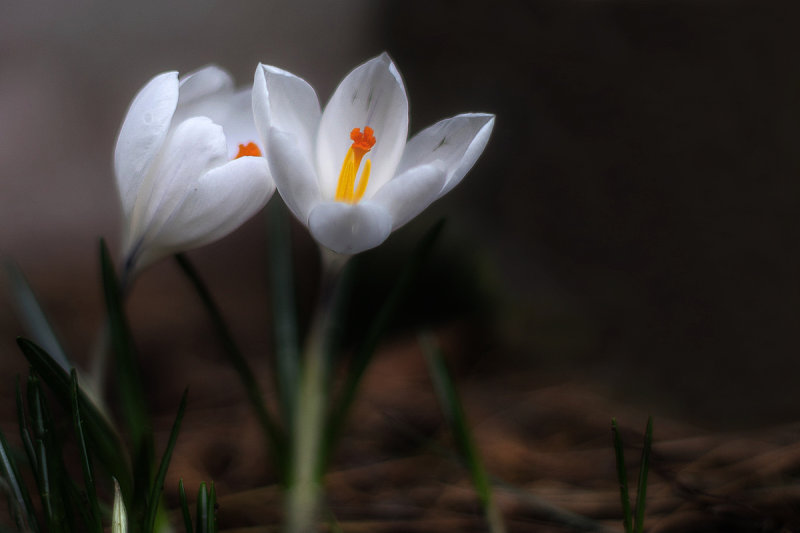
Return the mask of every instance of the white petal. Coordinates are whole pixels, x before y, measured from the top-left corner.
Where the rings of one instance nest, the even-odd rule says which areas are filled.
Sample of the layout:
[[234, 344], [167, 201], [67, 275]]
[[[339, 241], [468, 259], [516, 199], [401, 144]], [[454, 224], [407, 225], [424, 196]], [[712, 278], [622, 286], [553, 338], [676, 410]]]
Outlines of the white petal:
[[132, 102], [118, 136], [115, 150], [114, 163], [117, 184], [125, 216], [130, 218], [140, 185], [151, 162], [160, 149], [167, 135], [178, 100], [178, 79], [177, 72], [166, 72], [155, 77], [142, 88]]
[[473, 165], [484, 149], [487, 143], [494, 124], [494, 115], [486, 114], [462, 114], [439, 122], [416, 135], [408, 142], [397, 172], [404, 172], [419, 165], [439, 162], [446, 171], [447, 175], [446, 185], [442, 188], [441, 196], [457, 185]]
[[371, 202], [382, 206], [391, 214], [393, 221], [392, 231], [405, 224], [436, 200], [446, 181], [446, 175], [443, 169], [434, 165], [423, 165], [414, 168], [396, 177], [383, 186], [372, 198]]
[[262, 208], [273, 194], [275, 186], [271, 178], [266, 160], [261, 157], [242, 157], [211, 170], [200, 177], [186, 191], [180, 203], [164, 223], [161, 229], [152, 239], [139, 262], [143, 266], [169, 254], [201, 246], [223, 237], [237, 228]]
[[187, 191], [196, 185], [197, 180], [210, 169], [218, 167], [227, 162], [227, 149], [222, 128], [205, 117], [194, 117], [178, 125], [170, 134], [142, 184], [131, 219], [132, 232], [130, 245], [136, 245], [146, 246], [152, 236], [159, 232], [165, 220], [169, 218], [181, 202]]
[[310, 160], [306, 158], [299, 147], [295, 137], [288, 133], [272, 128], [268, 136], [268, 143], [271, 148], [268, 157], [270, 168], [280, 194], [286, 204], [301, 223], [308, 226], [308, 216], [313, 206], [320, 201], [320, 195], [317, 177]]
[[254, 123], [252, 109], [252, 88], [246, 88], [225, 96], [224, 108], [225, 114], [217, 117], [211, 114], [198, 113], [207, 116], [223, 127], [227, 142], [229, 159], [234, 159], [238, 153], [240, 144], [256, 143], [264, 154], [265, 152]]
[[309, 217], [309, 229], [313, 237], [322, 245], [338, 253], [345, 254], [355, 254], [379, 245], [390, 235], [392, 227], [391, 215], [381, 206], [367, 201], [352, 205], [340, 202], [327, 202], [316, 205], [312, 210]]
[[313, 148], [321, 113], [317, 95], [311, 86], [302, 79], [286, 71], [271, 66], [260, 64], [256, 70], [253, 89], [253, 113], [257, 130], [260, 134], [267, 153], [271, 151], [268, 138], [271, 127], [293, 135], [297, 148], [305, 158], [312, 162]]
[[353, 129], [368, 126], [373, 129], [376, 143], [367, 156], [372, 160], [371, 176], [364, 197], [368, 198], [385, 183], [394, 176], [397, 165], [402, 155], [408, 133], [408, 101], [403, 83], [399, 73], [389, 57], [385, 53], [360, 66], [347, 75], [338, 87], [322, 114], [317, 141], [317, 167], [323, 197], [333, 200], [344, 156], [352, 143], [350, 134]]
[[251, 88], [235, 91], [232, 78], [227, 72], [217, 66], [209, 66], [181, 78], [179, 103], [172, 122], [179, 123], [194, 116], [205, 116], [223, 127], [227, 141], [229, 158], [233, 159], [238, 153], [239, 145], [257, 141], [258, 137], [252, 116]]
[[234, 88], [234, 83], [230, 74], [223, 69], [215, 65], [210, 65], [184, 75], [180, 79], [180, 89], [179, 106], [184, 106], [188, 105], [215, 94], [232, 92]]

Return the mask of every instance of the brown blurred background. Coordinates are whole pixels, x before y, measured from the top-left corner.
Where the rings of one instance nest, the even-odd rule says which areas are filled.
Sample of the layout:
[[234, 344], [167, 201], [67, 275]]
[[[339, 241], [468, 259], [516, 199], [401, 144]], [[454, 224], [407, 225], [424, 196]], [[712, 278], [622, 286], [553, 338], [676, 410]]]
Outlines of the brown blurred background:
[[[399, 335], [425, 325], [469, 324], [470, 337], [456, 366], [461, 374], [515, 374], [515, 385], [532, 388], [570, 381], [648, 411], [710, 428], [744, 429], [797, 420], [800, 298], [797, 207], [800, 202], [800, 62], [800, 7], [789, 1], [613, 1], [595, 0], [505, 1], [202, 1], [109, 3], [52, 1], [3, 3], [0, 20], [0, 252], [14, 259], [29, 276], [67, 347], [77, 360], [84, 360], [102, 315], [96, 254], [98, 237], [117, 243], [120, 212], [111, 170], [114, 139], [131, 98], [150, 77], [164, 70], [189, 71], [210, 62], [221, 64], [246, 86], [258, 61], [280, 66], [309, 80], [324, 103], [340, 79], [355, 65], [385, 50], [396, 60], [411, 98], [411, 132], [458, 112], [485, 111], [498, 115], [492, 140], [474, 170], [457, 189], [363, 260], [365, 273], [354, 318], [374, 311], [370, 286], [388, 284], [410, 245], [441, 215], [448, 218], [444, 244], [401, 320]], [[172, 409], [192, 372], [212, 365], [203, 313], [173, 265], [166, 261], [144, 274], [129, 304], [152, 391]], [[263, 219], [259, 216], [231, 237], [191, 254], [211, 284], [254, 365], [263, 371], [270, 343]], [[0, 351], [5, 378], [1, 396], [12, 396], [14, 374], [26, 368], [12, 341], [20, 328], [5, 303], [0, 306]], [[296, 226], [301, 310], [313, 300], [316, 256], [306, 233]], [[223, 370], [209, 389], [234, 390], [235, 376]]]

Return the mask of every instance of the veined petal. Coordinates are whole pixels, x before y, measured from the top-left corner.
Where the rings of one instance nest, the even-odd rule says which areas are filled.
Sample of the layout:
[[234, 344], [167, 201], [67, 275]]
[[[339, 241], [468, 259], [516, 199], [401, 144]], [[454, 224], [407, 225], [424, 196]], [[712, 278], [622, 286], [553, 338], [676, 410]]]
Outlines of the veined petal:
[[271, 197], [275, 189], [266, 160], [262, 157], [242, 157], [215, 168], [202, 175], [185, 192], [179, 203], [157, 233], [153, 235], [147, 248], [140, 260], [140, 268], [176, 251], [194, 248], [210, 243], [230, 233], [261, 209]]
[[317, 177], [311, 161], [306, 158], [295, 137], [274, 127], [269, 130], [268, 137], [268, 145], [271, 146], [268, 159], [271, 171], [279, 192], [285, 203], [302, 224], [308, 225], [308, 217], [313, 206], [320, 201], [320, 194]]
[[313, 207], [309, 216], [309, 229], [312, 235], [318, 243], [338, 253], [345, 254], [355, 254], [379, 245], [387, 239], [392, 229], [392, 217], [385, 208], [377, 204], [367, 201], [356, 204], [348, 204], [340, 202], [324, 202]]
[[446, 183], [442, 189], [441, 196], [456, 186], [473, 165], [484, 149], [487, 143], [494, 124], [494, 115], [470, 113], [456, 116], [439, 122], [417, 134], [407, 143], [403, 157], [398, 168], [398, 174], [420, 165], [438, 162], [446, 171]]
[[197, 180], [210, 169], [221, 166], [228, 160], [225, 138], [221, 127], [205, 117], [193, 117], [177, 125], [166, 140], [162, 149], [141, 186], [131, 220], [132, 244], [136, 246], [141, 238], [142, 246], [151, 240], [152, 235], [157, 234], [164, 223], [183, 200], [186, 191], [196, 186]]
[[135, 97], [128, 111], [118, 136], [115, 149], [114, 164], [116, 179], [124, 213], [127, 218], [131, 216], [140, 186], [151, 163], [163, 144], [169, 130], [170, 125], [179, 97], [177, 72], [166, 72], [155, 77], [146, 84]]
[[354, 128], [372, 127], [377, 141], [366, 157], [372, 160], [371, 177], [363, 198], [368, 198], [393, 176], [402, 155], [408, 132], [408, 101], [403, 83], [399, 73], [388, 55], [384, 53], [358, 67], [348, 74], [340, 84], [322, 114], [317, 139], [317, 171], [320, 177], [320, 185], [324, 198], [334, 198], [343, 159], [351, 144], [350, 133]]
[[230, 74], [223, 69], [215, 65], [209, 65], [180, 77], [180, 93], [178, 105], [183, 106], [189, 105], [203, 99], [215, 94], [232, 92], [234, 88], [234, 82]]
[[377, 191], [371, 200], [372, 203], [383, 206], [393, 218], [392, 231], [398, 228], [416, 216], [438, 198], [446, 180], [446, 173], [440, 166], [428, 164], [413, 168], [394, 178]]
[[308, 161], [313, 161], [314, 145], [321, 112], [317, 96], [313, 88], [302, 79], [284, 70], [271, 66], [260, 64], [255, 71], [252, 108], [256, 127], [264, 144], [266, 153], [271, 153], [269, 142], [270, 129], [275, 128], [291, 135], [295, 140], [296, 148]]

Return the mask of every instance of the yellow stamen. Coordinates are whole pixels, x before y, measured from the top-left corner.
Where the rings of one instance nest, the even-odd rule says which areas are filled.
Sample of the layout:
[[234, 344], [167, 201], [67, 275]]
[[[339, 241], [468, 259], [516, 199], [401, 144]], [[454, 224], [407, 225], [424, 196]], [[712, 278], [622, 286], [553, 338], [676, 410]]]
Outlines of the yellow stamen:
[[358, 203], [362, 198], [366, 188], [368, 181], [370, 173], [371, 167], [371, 160], [367, 159], [359, 181], [357, 191], [356, 189], [353, 203]]
[[256, 144], [250, 141], [247, 145], [243, 144], [239, 144], [239, 149], [237, 154], [234, 159], [247, 156], [253, 156], [260, 157], [262, 154], [260, 150]]
[[359, 128], [352, 129], [350, 136], [353, 142], [346, 155], [344, 160], [337, 185], [335, 200], [350, 203], [358, 203], [363, 196], [367, 186], [371, 168], [371, 160], [367, 160], [356, 190], [356, 175], [363, 157], [374, 145], [376, 141], [372, 128], [365, 126], [363, 134]]
[[352, 147], [347, 152], [343, 163], [338, 182], [335, 200], [338, 201], [349, 201], [349, 195], [351, 194], [356, 171], [354, 155]]

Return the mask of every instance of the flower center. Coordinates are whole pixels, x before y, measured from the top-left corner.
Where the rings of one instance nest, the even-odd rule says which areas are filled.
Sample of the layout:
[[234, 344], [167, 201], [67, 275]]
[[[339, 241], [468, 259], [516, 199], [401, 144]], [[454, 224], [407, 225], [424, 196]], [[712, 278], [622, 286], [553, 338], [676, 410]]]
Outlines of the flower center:
[[356, 187], [356, 176], [363, 156], [370, 151], [376, 142], [373, 129], [365, 125], [363, 134], [359, 128], [353, 129], [350, 134], [353, 143], [346, 153], [338, 181], [335, 200], [354, 204], [359, 202], [363, 195], [367, 186], [371, 167], [371, 160], [367, 158], [363, 171]]
[[239, 149], [237, 154], [234, 159], [247, 156], [254, 156], [259, 157], [263, 155], [260, 150], [256, 144], [252, 142], [247, 143], [249, 144], [239, 144]]

